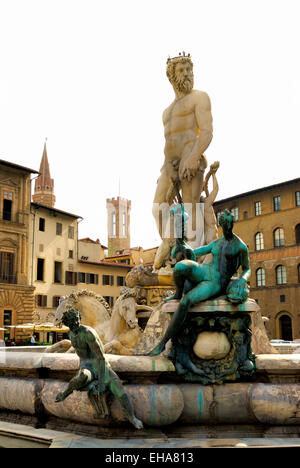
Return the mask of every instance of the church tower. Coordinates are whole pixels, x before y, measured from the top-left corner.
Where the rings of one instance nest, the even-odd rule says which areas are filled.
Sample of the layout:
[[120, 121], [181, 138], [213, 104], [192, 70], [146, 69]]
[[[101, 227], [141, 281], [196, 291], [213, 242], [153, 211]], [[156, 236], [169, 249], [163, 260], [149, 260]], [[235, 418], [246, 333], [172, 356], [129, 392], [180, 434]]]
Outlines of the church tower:
[[35, 186], [34, 193], [32, 197], [34, 203], [44, 205], [53, 208], [55, 204], [56, 198], [54, 194], [54, 180], [51, 178], [49, 164], [47, 154], [46, 142], [45, 141], [44, 148], [39, 173], [41, 174], [39, 176], [35, 181]]
[[106, 200], [107, 211], [108, 229], [108, 256], [112, 256], [123, 250], [130, 250], [130, 217], [131, 201], [124, 198], [118, 196], [117, 199], [113, 198]]

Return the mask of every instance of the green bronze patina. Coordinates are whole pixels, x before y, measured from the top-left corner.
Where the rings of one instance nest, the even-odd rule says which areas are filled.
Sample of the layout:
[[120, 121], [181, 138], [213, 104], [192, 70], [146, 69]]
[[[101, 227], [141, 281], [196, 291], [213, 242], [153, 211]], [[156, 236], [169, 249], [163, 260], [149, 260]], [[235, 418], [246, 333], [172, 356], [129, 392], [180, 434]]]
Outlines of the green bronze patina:
[[170, 214], [174, 217], [174, 227], [176, 240], [175, 245], [172, 250], [171, 255], [172, 259], [174, 259], [176, 263], [185, 259], [193, 260], [196, 261], [196, 256], [193, 249], [186, 243], [186, 235], [185, 237], [186, 226], [189, 216], [185, 210], [183, 204], [179, 204], [181, 205], [177, 205], [170, 210]]
[[[181, 376], [186, 380], [191, 382], [196, 381], [205, 385], [215, 383], [220, 384], [226, 381], [233, 381], [245, 376], [251, 376], [255, 370], [255, 357], [251, 350], [251, 332], [249, 328], [251, 320], [249, 314], [237, 314], [233, 317], [219, 312], [214, 314], [202, 314], [197, 317], [193, 314], [189, 315], [183, 327], [182, 332], [172, 339], [172, 348], [170, 357], [175, 366], [177, 374]], [[231, 346], [231, 349], [227, 356], [221, 359], [201, 359], [194, 354], [193, 349], [193, 345], [200, 334], [205, 331], [214, 332], [223, 332], [227, 337]]]
[[[181, 300], [161, 341], [148, 355], [153, 356], [160, 354], [165, 348], [167, 342], [172, 339], [173, 349], [171, 357], [179, 374], [184, 375], [190, 380], [199, 380], [204, 383], [221, 382], [225, 380], [234, 380], [244, 373], [251, 375], [254, 370], [254, 358], [250, 347], [251, 333], [246, 322], [250, 317], [229, 317], [220, 313], [216, 315], [215, 324], [212, 328], [204, 314], [200, 316], [197, 322], [192, 322], [188, 314], [189, 309], [194, 305], [206, 300], [216, 298], [225, 293], [228, 300], [235, 304], [244, 302], [250, 293], [247, 283], [251, 273], [250, 268], [248, 248], [242, 240], [232, 232], [234, 222], [233, 215], [226, 209], [220, 216], [219, 221], [223, 231], [223, 237], [214, 241], [210, 244], [193, 250], [195, 258], [211, 253], [212, 261], [208, 264], [200, 264], [193, 260], [190, 252], [191, 248], [184, 243], [184, 234], [182, 240], [176, 244], [172, 254], [179, 258], [178, 252], [186, 258], [176, 263], [173, 273], [176, 290], [175, 295], [164, 300]], [[204, 361], [198, 358], [192, 351], [192, 347], [199, 333], [212, 330], [223, 331], [227, 336], [231, 345], [231, 352], [223, 359]], [[242, 271], [238, 278], [233, 278], [240, 267]]]
[[137, 429], [143, 428], [142, 422], [135, 417], [133, 407], [130, 399], [123, 386], [121, 381], [108, 362], [105, 358], [103, 345], [96, 331], [90, 327], [81, 325], [80, 321], [81, 319], [79, 311], [71, 309], [63, 313], [62, 323], [70, 328], [69, 337], [76, 352], [80, 359], [80, 368], [79, 373], [70, 381], [66, 390], [58, 394], [56, 398], [56, 402], [60, 402], [66, 399], [74, 390], [83, 391], [87, 391], [91, 404], [96, 412], [95, 418], [109, 417], [110, 413], [106, 398], [108, 393], [116, 397], [124, 409], [128, 419]]

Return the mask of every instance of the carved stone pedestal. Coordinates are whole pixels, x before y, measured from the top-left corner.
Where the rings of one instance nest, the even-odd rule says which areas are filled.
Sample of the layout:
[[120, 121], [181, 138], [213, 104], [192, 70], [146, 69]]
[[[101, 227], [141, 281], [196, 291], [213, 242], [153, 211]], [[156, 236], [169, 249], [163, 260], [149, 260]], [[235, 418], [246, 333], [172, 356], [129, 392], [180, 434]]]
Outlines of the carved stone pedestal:
[[163, 300], [165, 298], [174, 293], [174, 286], [135, 286], [137, 293], [137, 302], [140, 304], [145, 304], [149, 306], [154, 307], [158, 306]]
[[[255, 356], [252, 351], [251, 344], [252, 335], [251, 328], [251, 316], [260, 309], [253, 299], [248, 299], [245, 303], [238, 305], [231, 304], [224, 296], [217, 299], [203, 302], [191, 308], [182, 330], [172, 341], [172, 347], [170, 357], [174, 364], [177, 374], [187, 381], [198, 382], [205, 385], [210, 384], [220, 384], [226, 381], [235, 381], [243, 377], [250, 377], [255, 371]], [[175, 312], [178, 306], [178, 301], [172, 301], [164, 305], [163, 311], [171, 314]]]

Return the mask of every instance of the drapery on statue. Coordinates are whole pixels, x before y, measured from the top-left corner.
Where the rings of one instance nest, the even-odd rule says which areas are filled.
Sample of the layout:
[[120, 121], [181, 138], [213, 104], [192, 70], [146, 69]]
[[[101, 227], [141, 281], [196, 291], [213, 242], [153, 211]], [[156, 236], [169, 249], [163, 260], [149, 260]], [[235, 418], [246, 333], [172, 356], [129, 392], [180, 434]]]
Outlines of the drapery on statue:
[[109, 416], [109, 409], [106, 402], [105, 392], [108, 390], [118, 399], [125, 412], [128, 419], [134, 426], [137, 430], [143, 428], [143, 423], [135, 416], [131, 401], [116, 373], [112, 370], [109, 363], [105, 358], [103, 345], [98, 335], [93, 328], [86, 326], [80, 324], [80, 314], [76, 309], [71, 309], [63, 313], [62, 320], [63, 324], [69, 327], [69, 333], [72, 344], [76, 352], [80, 359], [80, 368], [79, 372], [69, 383], [67, 389], [56, 396], [56, 402], [63, 402], [74, 390], [83, 391], [87, 391], [91, 404], [96, 412], [95, 417], [100, 418]]
[[[199, 203], [203, 187], [204, 172], [207, 166], [207, 161], [204, 154], [212, 139], [212, 120], [210, 99], [204, 91], [193, 90], [194, 79], [193, 72], [193, 65], [190, 55], [183, 54], [167, 60], [167, 76], [175, 92], [175, 99], [163, 114], [163, 120], [165, 139], [165, 146], [164, 150], [165, 158], [157, 184], [153, 205], [153, 214], [159, 225], [159, 215], [160, 205], [165, 204], [171, 205], [180, 189], [182, 193], [182, 202], [192, 204], [192, 228], [196, 229], [196, 204]], [[154, 262], [154, 268], [159, 269], [162, 265], [161, 259], [168, 257], [171, 249], [170, 239], [164, 238], [160, 247], [159, 252]], [[162, 226], [158, 225], [159, 235], [163, 238]]]
[[[174, 314], [167, 330], [164, 336], [160, 342], [148, 355], [152, 356], [160, 354], [165, 348], [166, 343], [172, 338], [178, 334], [185, 321], [190, 307], [200, 302], [220, 295], [226, 293], [228, 298], [234, 303], [243, 302], [247, 299], [249, 292], [247, 281], [251, 274], [248, 249], [244, 242], [232, 232], [234, 221], [233, 217], [229, 211], [225, 210], [220, 216], [219, 221], [223, 231], [223, 237], [214, 241], [208, 245], [195, 249], [194, 252], [197, 257], [211, 253], [212, 257], [211, 263], [201, 265], [192, 260], [185, 260], [178, 262], [174, 268], [174, 280], [176, 287], [175, 295], [164, 300], [166, 301], [175, 299], [180, 301], [178, 308]], [[242, 268], [242, 272], [239, 278], [235, 280], [231, 280], [232, 276], [236, 273], [240, 266]]]

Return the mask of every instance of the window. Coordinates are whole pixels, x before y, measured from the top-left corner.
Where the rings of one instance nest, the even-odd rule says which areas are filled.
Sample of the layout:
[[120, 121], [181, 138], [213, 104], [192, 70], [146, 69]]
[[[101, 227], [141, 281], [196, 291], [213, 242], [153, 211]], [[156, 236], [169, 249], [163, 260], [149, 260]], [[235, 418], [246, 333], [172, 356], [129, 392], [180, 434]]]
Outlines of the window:
[[130, 265], [130, 259], [121, 259], [123, 260], [119, 260], [119, 263], [127, 264]]
[[14, 273], [14, 254], [9, 252], [0, 252], [0, 282], [2, 283], [6, 283], [15, 284], [16, 282], [16, 277]]
[[62, 283], [62, 262], [59, 262], [55, 261], [54, 264], [54, 283]]
[[117, 276], [117, 286], [124, 286], [125, 284], [125, 277], [119, 276]]
[[260, 287], [265, 286], [265, 270], [262, 268], [258, 268], [256, 271], [256, 283], [257, 287]]
[[[4, 328], [8, 327], [8, 326], [12, 325], [12, 310], [4, 310], [3, 321]], [[6, 341], [10, 339], [10, 330], [6, 330], [4, 333], [4, 341]]]
[[47, 307], [47, 296], [45, 295], [38, 295], [40, 294], [36, 295], [36, 306], [41, 307]]
[[300, 206], [300, 191], [296, 191], [295, 194], [295, 196], [296, 206]]
[[280, 196], [277, 196], [273, 197], [273, 205], [274, 211], [278, 211], [281, 210], [281, 201]]
[[285, 295], [280, 295], [280, 302], [283, 303], [285, 302]]
[[5, 191], [4, 194], [3, 198], [8, 200], [13, 201], [13, 192], [11, 192]]
[[255, 235], [255, 249], [258, 250], [263, 250], [264, 248], [264, 242], [263, 233], [259, 232]]
[[69, 285], [73, 285], [77, 284], [77, 273], [70, 271], [66, 271], [65, 274], [65, 283]]
[[73, 250], [69, 250], [69, 258], [72, 259], [73, 259]]
[[62, 223], [56, 223], [56, 235], [62, 235]]
[[276, 282], [278, 285], [285, 284], [287, 283], [286, 270], [286, 268], [282, 265], [280, 265], [276, 267]]
[[108, 296], [103, 296], [104, 299], [110, 307], [113, 307], [114, 303], [114, 297]]
[[44, 281], [44, 259], [40, 258], [38, 258], [37, 261], [37, 281]]
[[105, 285], [112, 285], [110, 286], [114, 285], [114, 276], [112, 275], [103, 275], [102, 278], [102, 284]]
[[262, 210], [261, 203], [262, 202], [259, 201], [255, 202], [255, 216], [260, 216], [262, 214]]
[[45, 219], [43, 218], [39, 218], [39, 231], [40, 231], [44, 232], [45, 230]]
[[238, 207], [233, 207], [230, 211], [234, 219], [234, 221], [238, 221], [239, 218]]
[[116, 214], [114, 211], [112, 214], [112, 236], [116, 236]]
[[98, 284], [98, 276], [97, 274], [87, 273], [86, 276], [86, 280], [87, 284]]
[[78, 282], [81, 283], [85, 283], [86, 279], [85, 280], [86, 275], [85, 273], [79, 272], [78, 275]]
[[248, 219], [248, 211], [244, 211], [243, 214], [243, 219]]
[[296, 243], [298, 246], [300, 243], [300, 224], [299, 224], [295, 227], [295, 231]]
[[123, 216], [123, 235], [125, 238], [127, 234], [126, 233], [126, 214], [124, 211]]
[[52, 303], [52, 307], [57, 308], [59, 305], [60, 296], [53, 296]]
[[282, 228], [278, 228], [274, 231], [273, 236], [274, 234], [274, 247], [280, 247], [285, 245], [284, 234], [284, 232]]
[[68, 238], [70, 239], [74, 239], [74, 228], [73, 226], [69, 226], [68, 229]]
[[3, 196], [3, 220], [10, 221], [12, 221], [12, 208], [13, 196], [13, 192], [4, 191]]
[[9, 200], [3, 200], [3, 220], [10, 221], [12, 221], [12, 202]]
[[284, 314], [280, 316], [279, 320], [279, 324], [280, 338], [287, 341], [291, 341], [293, 340], [292, 327], [292, 321], [290, 317], [288, 315]]

